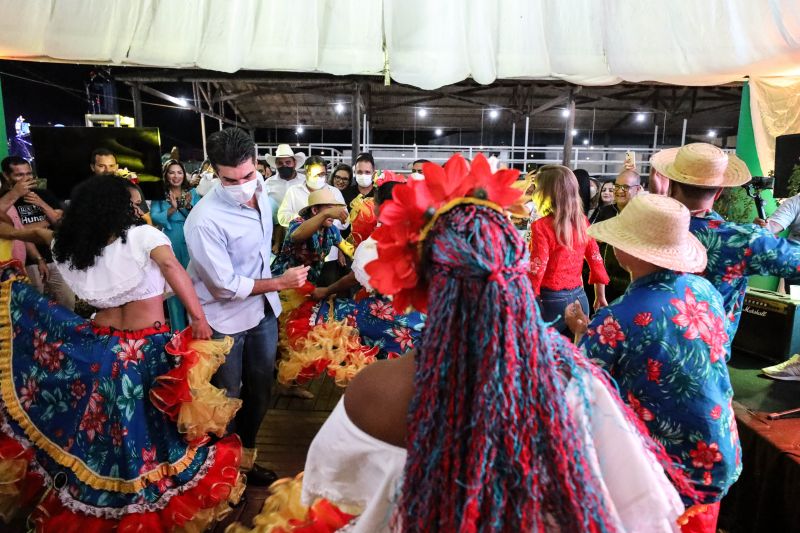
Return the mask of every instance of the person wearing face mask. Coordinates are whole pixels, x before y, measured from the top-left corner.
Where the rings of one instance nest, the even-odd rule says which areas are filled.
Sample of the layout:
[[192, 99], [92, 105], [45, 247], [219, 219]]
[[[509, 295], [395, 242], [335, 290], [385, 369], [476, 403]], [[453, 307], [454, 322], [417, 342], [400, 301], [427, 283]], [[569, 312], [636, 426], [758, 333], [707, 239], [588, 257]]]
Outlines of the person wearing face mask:
[[307, 157], [302, 153], [295, 154], [288, 144], [280, 144], [277, 148], [274, 155], [267, 155], [265, 169], [272, 167], [277, 169], [275, 174], [265, 178], [265, 188], [273, 208], [273, 225], [274, 229], [272, 247], [273, 254], [277, 254], [285, 237], [285, 230], [286, 224], [280, 223], [278, 217], [279, 208], [282, 203], [290, 186], [303, 185], [305, 178], [297, 172], [297, 168], [302, 168]]
[[374, 194], [373, 179], [375, 168], [374, 160], [371, 154], [367, 153], [360, 153], [354, 162], [353, 171], [355, 183], [343, 192], [344, 199], [348, 209], [352, 209], [352, 203], [359, 195], [363, 198], [372, 198]]
[[212, 380], [215, 385], [226, 390], [228, 397], [242, 398], [243, 403], [231, 429], [240, 435], [245, 452], [242, 460], [249, 484], [268, 485], [277, 479], [275, 473], [254, 464], [257, 433], [269, 405], [278, 338], [277, 318], [282, 310], [277, 291], [302, 287], [306, 281], [308, 267], [288, 268], [281, 276], [273, 277], [270, 268], [270, 246], [273, 231], [271, 202], [265, 193], [264, 181], [258, 176], [255, 165], [255, 146], [251, 137], [240, 128], [228, 128], [210, 135], [207, 141], [208, 156], [220, 181], [190, 212], [183, 228], [190, 256], [188, 270], [215, 338], [233, 337], [233, 347]]
[[[278, 211], [277, 220], [282, 227], [288, 228], [293, 220], [297, 219], [302, 209], [308, 206], [309, 196], [315, 191], [328, 190], [339, 203], [346, 206], [344, 198], [340, 190], [327, 183], [326, 162], [319, 156], [311, 156], [304, 163], [305, 177], [304, 182], [289, 187]], [[342, 274], [341, 270], [346, 263], [345, 257], [339, 254], [337, 248], [333, 247], [325, 259], [326, 263], [322, 279], [324, 285], [328, 285], [336, 281]], [[349, 220], [343, 220], [335, 219], [334, 224], [340, 231], [349, 227]]]
[[417, 180], [424, 180], [423, 169], [423, 164], [431, 162], [426, 159], [417, 159], [412, 164], [410, 178]]

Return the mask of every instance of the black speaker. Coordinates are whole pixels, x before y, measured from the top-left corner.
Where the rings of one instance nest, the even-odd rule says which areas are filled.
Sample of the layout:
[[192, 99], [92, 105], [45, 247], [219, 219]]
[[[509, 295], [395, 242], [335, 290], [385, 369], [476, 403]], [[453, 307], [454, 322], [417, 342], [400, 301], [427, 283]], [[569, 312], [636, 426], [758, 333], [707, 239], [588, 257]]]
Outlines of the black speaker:
[[787, 295], [767, 290], [749, 287], [744, 300], [740, 323], [733, 341], [733, 351], [741, 351], [774, 362], [782, 362], [795, 353], [800, 353], [800, 313], [797, 308], [798, 304]]
[[[776, 137], [775, 162], [775, 182], [774, 197], [779, 198], [787, 198], [796, 195], [800, 192], [800, 133], [796, 134], [784, 135]], [[792, 178], [795, 168], [797, 169], [796, 176]]]

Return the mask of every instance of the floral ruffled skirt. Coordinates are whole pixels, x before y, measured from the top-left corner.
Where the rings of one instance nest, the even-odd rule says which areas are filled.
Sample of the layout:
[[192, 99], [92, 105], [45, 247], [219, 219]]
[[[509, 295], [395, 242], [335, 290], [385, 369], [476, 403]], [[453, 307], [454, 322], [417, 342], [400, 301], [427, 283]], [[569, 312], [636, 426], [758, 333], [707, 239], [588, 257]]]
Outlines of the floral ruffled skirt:
[[[164, 326], [126, 333], [100, 328], [46, 299], [6, 269], [0, 291], [0, 518], [9, 521], [15, 511], [35, 506], [29, 520], [40, 531], [167, 531], [182, 529], [201, 531], [212, 521], [221, 517], [240, 496], [244, 484], [239, 471], [241, 445], [237, 436], [223, 437], [226, 425], [240, 406], [239, 400], [230, 399], [207, 382], [230, 348], [230, 341], [192, 341], [188, 331], [173, 337]], [[210, 445], [208, 433], [214, 433], [220, 438]]]
[[280, 338], [281, 360], [278, 366], [278, 380], [285, 385], [294, 381], [302, 383], [323, 374], [331, 376], [339, 386], [345, 386], [364, 367], [377, 360], [397, 357], [416, 347], [420, 341], [426, 316], [418, 312], [403, 314], [395, 312], [389, 299], [376, 294], [368, 295], [364, 290], [354, 299], [337, 298], [319, 302], [304, 298], [302, 293], [284, 291], [281, 296], [284, 309], [281, 318]]

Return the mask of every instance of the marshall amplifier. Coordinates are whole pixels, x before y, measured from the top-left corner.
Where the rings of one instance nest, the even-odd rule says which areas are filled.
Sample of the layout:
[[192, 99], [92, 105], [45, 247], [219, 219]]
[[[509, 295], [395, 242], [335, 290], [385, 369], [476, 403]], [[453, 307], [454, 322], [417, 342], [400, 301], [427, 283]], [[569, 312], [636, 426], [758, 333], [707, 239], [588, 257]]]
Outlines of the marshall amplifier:
[[739, 326], [733, 341], [733, 351], [740, 351], [776, 362], [782, 362], [795, 353], [800, 353], [800, 313], [797, 309], [798, 303], [785, 294], [754, 288], [748, 288], [744, 301]]

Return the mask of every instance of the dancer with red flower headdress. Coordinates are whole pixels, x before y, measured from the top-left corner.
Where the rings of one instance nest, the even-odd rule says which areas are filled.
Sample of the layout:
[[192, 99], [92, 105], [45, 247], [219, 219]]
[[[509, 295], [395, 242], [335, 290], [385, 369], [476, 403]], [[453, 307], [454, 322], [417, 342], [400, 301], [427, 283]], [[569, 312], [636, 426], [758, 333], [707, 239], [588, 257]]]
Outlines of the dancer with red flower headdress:
[[425, 164], [425, 179], [398, 186], [379, 212], [380, 225], [373, 233], [379, 257], [365, 266], [373, 287], [392, 298], [396, 311], [412, 306], [429, 314], [420, 344], [405, 357], [375, 363], [360, 372], [311, 445], [302, 482], [304, 504], [316, 505], [325, 498], [356, 518], [347, 525], [350, 532], [415, 531], [674, 531], [683, 506], [659, 463], [683, 491], [693, 492], [657, 443], [646, 436], [635, 414], [625, 407], [609, 380], [563, 337], [540, 321], [530, 280], [527, 247], [509, 221], [506, 210], [522, 192], [509, 186], [517, 177], [514, 171], [491, 172], [484, 156], [477, 156], [471, 168], [457, 155], [443, 167]]

